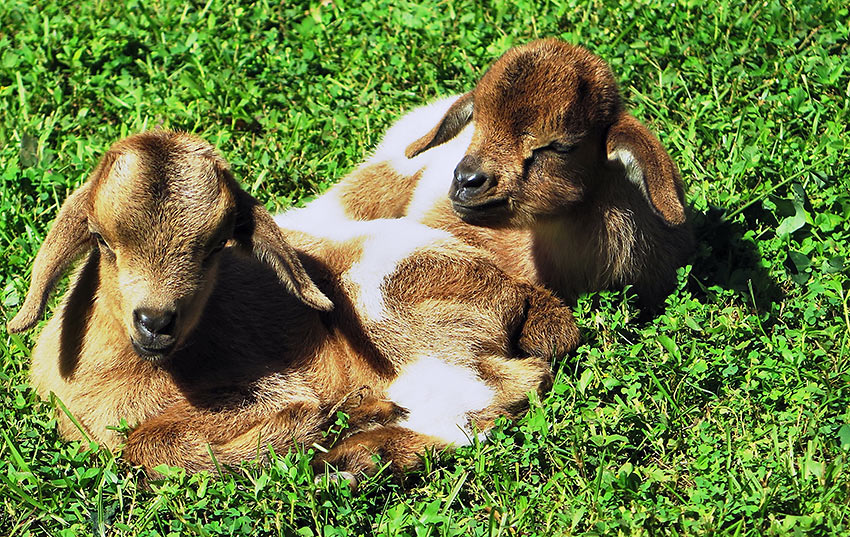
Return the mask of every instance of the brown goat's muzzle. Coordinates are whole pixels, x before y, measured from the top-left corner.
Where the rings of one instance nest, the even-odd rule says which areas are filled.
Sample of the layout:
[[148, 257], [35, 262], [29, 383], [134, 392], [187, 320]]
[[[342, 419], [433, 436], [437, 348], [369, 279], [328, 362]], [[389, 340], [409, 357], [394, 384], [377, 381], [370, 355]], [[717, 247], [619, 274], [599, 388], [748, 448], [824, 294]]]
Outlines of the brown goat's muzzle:
[[486, 171], [479, 163], [478, 159], [470, 155], [466, 155], [455, 168], [453, 180], [449, 192], [449, 196], [454, 210], [459, 217], [468, 223], [475, 225], [495, 225], [508, 219], [510, 211], [509, 197], [500, 193], [497, 188], [498, 180], [496, 174]]
[[506, 197], [495, 197], [478, 202], [472, 203], [465, 203], [459, 202], [452, 198], [452, 206], [455, 213], [466, 223], [477, 226], [494, 227], [498, 227], [505, 224], [510, 220], [511, 214], [509, 199]]

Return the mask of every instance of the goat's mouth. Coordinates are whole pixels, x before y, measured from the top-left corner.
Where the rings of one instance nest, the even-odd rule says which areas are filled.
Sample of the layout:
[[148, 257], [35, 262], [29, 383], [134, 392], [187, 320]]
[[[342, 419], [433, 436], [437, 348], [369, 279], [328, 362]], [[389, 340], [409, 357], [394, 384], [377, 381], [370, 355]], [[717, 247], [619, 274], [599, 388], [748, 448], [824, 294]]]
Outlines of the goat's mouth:
[[166, 341], [154, 341], [144, 344], [131, 337], [131, 341], [134, 351], [142, 358], [153, 363], [160, 363], [166, 360], [174, 349], [176, 345], [176, 339], [170, 338]]
[[452, 206], [455, 213], [465, 222], [473, 225], [484, 226], [494, 226], [505, 222], [510, 217], [510, 205], [508, 197], [496, 197], [477, 202], [461, 202], [455, 199], [452, 200]]

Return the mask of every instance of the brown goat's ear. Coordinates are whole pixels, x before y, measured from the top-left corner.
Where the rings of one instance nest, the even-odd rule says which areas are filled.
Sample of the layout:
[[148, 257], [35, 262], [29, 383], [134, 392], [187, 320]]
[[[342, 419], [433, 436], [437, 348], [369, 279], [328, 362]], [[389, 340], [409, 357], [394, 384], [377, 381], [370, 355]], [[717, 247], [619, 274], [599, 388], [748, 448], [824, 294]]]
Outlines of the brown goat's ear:
[[627, 177], [641, 189], [655, 211], [670, 225], [679, 225], [685, 223], [684, 188], [676, 166], [658, 139], [640, 122], [630, 114], [622, 113], [618, 119], [610, 128], [607, 135], [607, 152], [609, 160], [621, 162], [625, 168]]
[[420, 138], [408, 146], [405, 151], [406, 158], [412, 158], [425, 151], [442, 144], [457, 136], [472, 119], [473, 115], [473, 94], [470, 92], [463, 95], [452, 104], [438, 124], [424, 136]]
[[281, 231], [267, 210], [254, 198], [242, 189], [236, 188], [237, 198], [237, 219], [235, 237], [242, 247], [246, 248], [256, 257], [274, 269], [282, 283], [297, 297], [308, 306], [321, 311], [329, 311], [333, 309], [333, 303], [319, 289], [307, 273], [294, 250], [287, 242]]
[[[7, 323], [7, 329], [11, 334], [32, 328], [42, 316], [51, 291], [60, 277], [72, 262], [92, 245], [92, 237], [88, 227], [89, 197], [92, 182], [88, 181], [67, 198], [60, 210], [37, 255], [33, 265], [30, 287], [22, 308], [12, 320]], [[100, 163], [98, 170], [104, 168], [104, 162]]]

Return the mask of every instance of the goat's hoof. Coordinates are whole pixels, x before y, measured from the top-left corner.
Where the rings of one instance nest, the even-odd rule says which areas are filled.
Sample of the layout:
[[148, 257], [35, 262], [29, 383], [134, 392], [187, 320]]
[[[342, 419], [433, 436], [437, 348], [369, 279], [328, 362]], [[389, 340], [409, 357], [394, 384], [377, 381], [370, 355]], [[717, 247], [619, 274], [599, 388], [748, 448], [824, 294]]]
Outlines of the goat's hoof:
[[392, 424], [407, 416], [408, 411], [394, 402], [369, 395], [361, 400], [358, 404], [359, 405], [344, 409], [349, 415], [348, 422], [350, 428], [361, 428], [367, 425], [374, 424], [385, 425]]
[[336, 471], [318, 475], [314, 479], [314, 483], [317, 485], [321, 485], [326, 475], [328, 484], [334, 483], [337, 484], [347, 484], [352, 491], [356, 490], [359, 484], [358, 478], [352, 473], [345, 471]]
[[577, 348], [580, 337], [579, 331], [570, 308], [563, 306], [549, 308], [541, 308], [530, 312], [521, 332], [518, 345], [521, 350], [532, 356], [547, 358], [554, 356], [561, 358]]

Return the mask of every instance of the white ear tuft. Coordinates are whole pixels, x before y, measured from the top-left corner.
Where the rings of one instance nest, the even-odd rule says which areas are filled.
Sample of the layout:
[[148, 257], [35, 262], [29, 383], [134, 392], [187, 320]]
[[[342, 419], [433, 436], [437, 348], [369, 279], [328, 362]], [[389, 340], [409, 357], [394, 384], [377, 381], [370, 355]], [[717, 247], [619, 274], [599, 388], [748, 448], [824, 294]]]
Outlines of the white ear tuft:
[[618, 148], [608, 155], [609, 161], [614, 162], [618, 162], [624, 167], [626, 178], [633, 184], [638, 187], [648, 202], [652, 205], [652, 200], [647, 190], [643, 170], [632, 152], [624, 148]]

